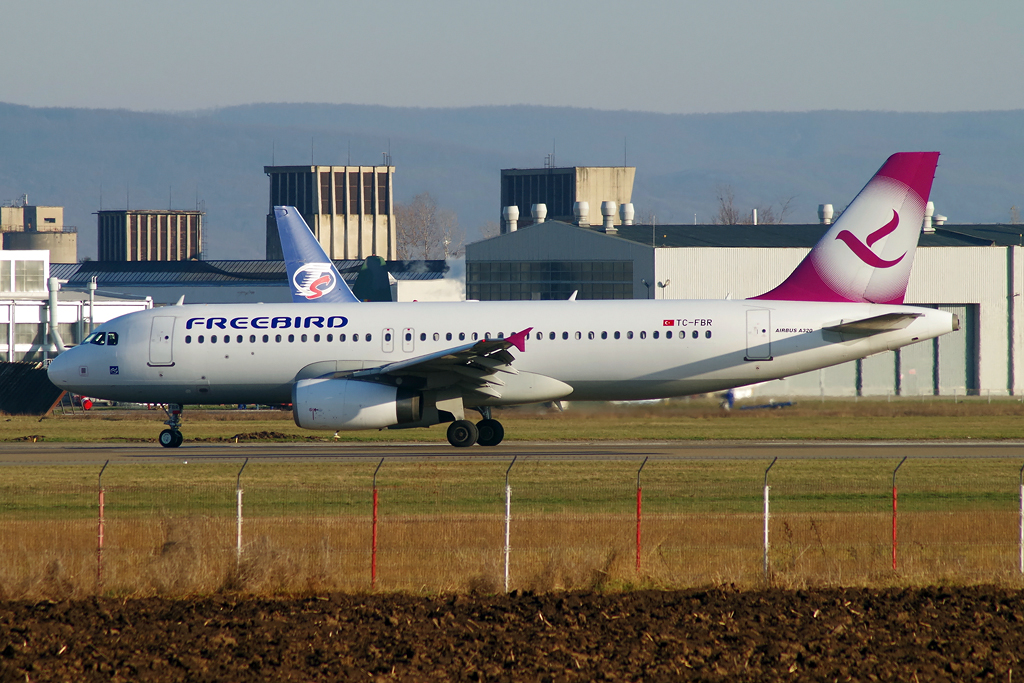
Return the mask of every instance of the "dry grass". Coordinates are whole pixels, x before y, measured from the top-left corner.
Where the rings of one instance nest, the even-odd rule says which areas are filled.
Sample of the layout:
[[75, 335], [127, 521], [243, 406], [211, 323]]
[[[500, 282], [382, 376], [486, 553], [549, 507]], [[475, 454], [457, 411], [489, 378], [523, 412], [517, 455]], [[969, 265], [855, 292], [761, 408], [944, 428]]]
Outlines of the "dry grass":
[[[5, 522], [0, 540], [0, 599], [70, 598], [99, 593], [122, 596], [207, 594], [226, 591], [264, 595], [371, 589], [371, 523], [367, 517], [322, 519], [260, 518], [245, 523], [243, 552], [239, 560], [235, 552], [234, 519], [202, 517], [185, 519], [149, 518], [107, 525], [100, 577], [95, 520]], [[656, 515], [644, 519], [640, 572], [635, 567], [635, 518], [627, 515], [527, 515], [514, 517], [511, 531], [510, 588], [539, 591], [585, 589], [675, 588], [727, 583], [743, 587], [763, 586], [761, 517], [745, 514], [724, 515]], [[891, 570], [890, 518], [884, 514], [778, 515], [771, 522], [771, 583], [786, 586], [870, 586], [993, 583], [1021, 585], [1017, 564], [1018, 517], [1011, 513], [913, 513], [900, 521], [899, 572]], [[382, 517], [379, 528], [377, 589], [419, 592], [499, 592], [503, 587], [503, 519], [495, 514], [440, 518], [425, 516]]]
[[[0, 598], [62, 598], [95, 594], [180, 596], [227, 591], [260, 594], [371, 590], [371, 483], [375, 462], [251, 462], [244, 475], [243, 553], [236, 557], [235, 464], [211, 463], [112, 464], [105, 473], [105, 545], [99, 577], [96, 466], [6, 466], [0, 490]], [[636, 463], [524, 461], [512, 471], [510, 588], [530, 590], [672, 588], [728, 583], [744, 587], [765, 585], [762, 561], [762, 480], [766, 460], [674, 461], [650, 461], [644, 470], [641, 570], [636, 571]], [[1019, 586], [1019, 462], [1002, 459], [911, 459], [900, 469], [899, 570], [891, 567], [891, 473], [894, 463], [887, 460], [783, 460], [771, 471], [771, 583], [784, 586], [915, 585], [935, 583], [997, 583]], [[378, 590], [497, 592], [504, 588], [504, 462], [388, 463], [379, 471]]]

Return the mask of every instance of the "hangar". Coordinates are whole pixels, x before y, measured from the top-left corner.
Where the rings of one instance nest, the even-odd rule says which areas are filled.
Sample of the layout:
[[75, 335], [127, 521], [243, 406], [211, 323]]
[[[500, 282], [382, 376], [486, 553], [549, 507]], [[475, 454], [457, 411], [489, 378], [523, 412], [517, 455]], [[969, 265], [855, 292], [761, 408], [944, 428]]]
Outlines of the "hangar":
[[[633, 298], [682, 299], [746, 298], [764, 293], [783, 281], [830, 226], [826, 224], [784, 225], [582, 225], [534, 218], [533, 224], [466, 246], [467, 298], [485, 300], [566, 299], [576, 290], [580, 299]], [[815, 372], [771, 382], [761, 393], [774, 395], [887, 396], [1020, 395], [1024, 390], [1022, 281], [1024, 277], [1024, 225], [953, 225], [943, 224], [923, 229], [906, 297], [906, 304], [941, 308], [958, 314], [962, 323], [961, 330], [933, 341]]]

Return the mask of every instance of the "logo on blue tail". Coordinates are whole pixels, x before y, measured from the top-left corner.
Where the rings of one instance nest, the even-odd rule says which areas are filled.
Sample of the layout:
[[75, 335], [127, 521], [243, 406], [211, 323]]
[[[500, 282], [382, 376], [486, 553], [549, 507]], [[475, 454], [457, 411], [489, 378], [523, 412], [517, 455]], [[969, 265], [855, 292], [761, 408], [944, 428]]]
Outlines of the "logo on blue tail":
[[316, 300], [334, 290], [337, 285], [337, 278], [330, 263], [309, 263], [296, 269], [292, 278], [293, 294], [303, 297], [308, 300]]

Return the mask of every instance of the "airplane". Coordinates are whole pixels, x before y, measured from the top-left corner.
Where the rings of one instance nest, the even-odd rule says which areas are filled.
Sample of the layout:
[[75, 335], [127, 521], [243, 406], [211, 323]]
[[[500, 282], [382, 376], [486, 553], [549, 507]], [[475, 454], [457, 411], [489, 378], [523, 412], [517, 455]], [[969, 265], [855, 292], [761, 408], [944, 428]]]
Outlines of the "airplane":
[[[820, 369], [958, 331], [960, 320], [950, 312], [902, 305], [939, 154], [935, 152], [911, 152], [892, 155], [785, 281], [765, 294], [747, 299], [705, 300], [637, 300], [360, 303], [344, 295], [344, 281], [326, 282], [322, 271], [302, 281], [303, 291], [341, 290], [343, 301], [312, 306], [292, 304], [224, 304], [171, 306], [128, 314], [103, 324], [78, 345], [51, 361], [48, 377], [60, 389], [117, 401], [164, 404], [169, 417], [158, 441], [165, 447], [181, 446], [182, 404], [291, 403], [297, 426], [316, 430], [402, 429], [448, 423], [447, 440], [455, 447], [496, 446], [504, 438], [504, 427], [491, 416], [491, 407], [540, 402], [656, 399], [714, 392]], [[294, 207], [274, 207], [282, 238], [316, 241]], [[330, 263], [321, 251], [300, 257], [309, 262]], [[466, 418], [470, 409], [482, 415], [477, 423]]]

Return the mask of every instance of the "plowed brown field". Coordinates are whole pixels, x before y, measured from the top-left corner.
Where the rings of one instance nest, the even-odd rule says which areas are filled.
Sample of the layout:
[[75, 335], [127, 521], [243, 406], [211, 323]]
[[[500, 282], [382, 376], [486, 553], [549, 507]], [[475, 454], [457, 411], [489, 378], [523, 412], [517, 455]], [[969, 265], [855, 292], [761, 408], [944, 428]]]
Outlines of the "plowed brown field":
[[987, 678], [1007, 682], [1024, 676], [1024, 592], [994, 587], [907, 589], [836, 589], [741, 591], [725, 589], [672, 592], [514, 594], [494, 597], [330, 594], [318, 597], [280, 599], [222, 596], [193, 599], [90, 599], [64, 602], [0, 603], [0, 681], [94, 680], [133, 681], [486, 680], [493, 681], [860, 680], [936, 681]]

